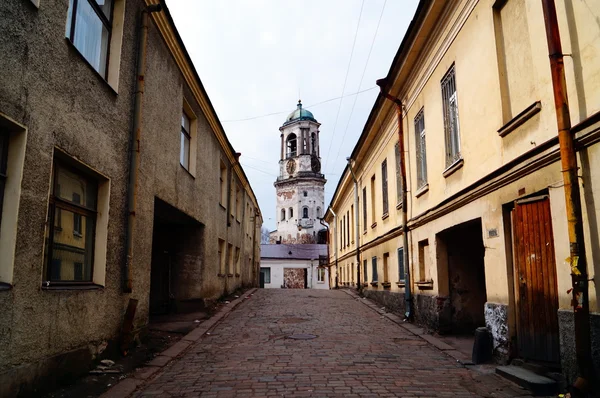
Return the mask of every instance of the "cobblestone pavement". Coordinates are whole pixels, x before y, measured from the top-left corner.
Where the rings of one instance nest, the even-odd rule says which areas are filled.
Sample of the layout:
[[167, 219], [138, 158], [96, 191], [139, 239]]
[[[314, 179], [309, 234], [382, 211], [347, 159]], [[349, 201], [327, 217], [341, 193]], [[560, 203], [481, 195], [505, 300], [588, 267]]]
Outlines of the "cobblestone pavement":
[[[286, 290], [259, 290], [224, 319], [213, 331], [133, 395], [137, 397], [161, 396], [246, 397], [257, 396], [326, 397], [389, 397], [393, 396], [412, 397], [508, 397], [527, 396], [525, 391], [493, 374], [482, 374], [465, 368], [425, 341], [385, 318], [342, 291]], [[294, 340], [286, 337], [294, 334], [312, 334], [318, 336], [311, 340]]]

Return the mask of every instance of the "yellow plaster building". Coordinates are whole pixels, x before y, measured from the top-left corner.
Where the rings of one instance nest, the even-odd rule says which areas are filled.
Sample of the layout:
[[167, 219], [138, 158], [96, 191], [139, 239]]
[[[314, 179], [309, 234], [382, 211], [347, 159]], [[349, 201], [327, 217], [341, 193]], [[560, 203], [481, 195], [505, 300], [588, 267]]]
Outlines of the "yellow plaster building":
[[[402, 203], [399, 164], [397, 106], [379, 94], [350, 159], [358, 184], [358, 202], [354, 197], [354, 183], [349, 165], [342, 175], [326, 215], [330, 227], [330, 264], [339, 286], [356, 286], [358, 264], [361, 284], [366, 295], [397, 311], [406, 311], [405, 287], [410, 284], [416, 321], [444, 333], [472, 333], [477, 326], [488, 326], [493, 335], [495, 355], [503, 361], [518, 357], [561, 367], [569, 379], [576, 372], [570, 287], [569, 244], [551, 73], [541, 0], [471, 0], [443, 1], [422, 0], [381, 88], [401, 102], [406, 160], [407, 203]], [[600, 268], [600, 144], [600, 1], [556, 0], [556, 6], [564, 58], [572, 129], [577, 147], [588, 271], [591, 279]], [[591, 281], [589, 288], [592, 335], [600, 335], [599, 296], [597, 285]], [[409, 264], [403, 262], [401, 215], [406, 206]], [[597, 337], [591, 344], [596, 353], [600, 344]], [[354, 214], [357, 201], [359, 213], [357, 221]]]

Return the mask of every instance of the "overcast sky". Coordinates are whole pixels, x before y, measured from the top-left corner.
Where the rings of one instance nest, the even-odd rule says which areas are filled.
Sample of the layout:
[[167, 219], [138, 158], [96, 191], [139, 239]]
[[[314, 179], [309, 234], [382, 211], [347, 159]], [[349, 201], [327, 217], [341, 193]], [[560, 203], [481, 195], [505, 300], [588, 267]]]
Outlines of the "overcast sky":
[[271, 230], [275, 229], [275, 190], [273, 183], [277, 177], [280, 152], [280, 127], [288, 114], [294, 110], [299, 98], [321, 124], [320, 130], [322, 171], [328, 181], [325, 187], [325, 207], [328, 206], [346, 162], [364, 126], [377, 94], [375, 80], [386, 75], [416, 8], [418, 0], [298, 0], [293, 1], [271, 0], [167, 0], [167, 4], [194, 64], [229, 138], [235, 150], [242, 153], [241, 162], [255, 192], [264, 217], [264, 225]]

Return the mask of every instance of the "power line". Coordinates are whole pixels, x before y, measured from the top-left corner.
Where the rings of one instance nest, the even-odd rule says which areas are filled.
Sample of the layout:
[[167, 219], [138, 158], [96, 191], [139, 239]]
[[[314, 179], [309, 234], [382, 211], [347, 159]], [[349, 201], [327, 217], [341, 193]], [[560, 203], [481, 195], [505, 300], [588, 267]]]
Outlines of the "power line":
[[[382, 8], [376, 29], [373, 37], [365, 64], [358, 87], [359, 91], [362, 84], [369, 62], [372, 51], [378, 32], [380, 25], [384, 12], [387, 0], [385, 0]], [[357, 99], [355, 96], [352, 106], [351, 110], [344, 132], [340, 145], [338, 147], [338, 151], [335, 158], [334, 165], [339, 157], [340, 152], [344, 142], [351, 119], [354, 110]]]
[[[312, 104], [308, 106], [304, 106], [304, 108], [308, 109], [333, 101], [340, 99], [358, 95], [372, 90], [379, 87], [374, 86], [367, 89], [355, 92], [355, 93], [348, 94], [338, 97], [331, 98], [317, 103]], [[266, 117], [284, 114], [287, 114], [291, 111], [287, 110], [288, 111], [283, 111], [260, 115], [246, 118], [238, 119], [222, 120], [221, 123], [230, 123], [248, 121]]]
[[[359, 16], [355, 32], [352, 48], [343, 85], [341, 98], [343, 96], [346, 87], [347, 81], [355, 47], [359, 28], [363, 10], [364, 6], [364, 0], [361, 3], [361, 7]], [[335, 135], [335, 131], [339, 117], [341, 106], [343, 101], [340, 98], [340, 101], [337, 112], [332, 136], [327, 153], [327, 157], [325, 159], [325, 165], [324, 170], [326, 167], [328, 162], [328, 158]]]

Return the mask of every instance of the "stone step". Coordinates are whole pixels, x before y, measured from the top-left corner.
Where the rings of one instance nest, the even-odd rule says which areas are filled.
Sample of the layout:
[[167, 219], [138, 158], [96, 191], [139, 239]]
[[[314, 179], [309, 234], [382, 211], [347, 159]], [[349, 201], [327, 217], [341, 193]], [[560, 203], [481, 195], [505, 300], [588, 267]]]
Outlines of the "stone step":
[[531, 391], [535, 395], [550, 395], [555, 394], [558, 390], [558, 383], [554, 380], [536, 373], [528, 369], [518, 366], [510, 365], [508, 366], [501, 366], [496, 368], [496, 373], [501, 376]]

